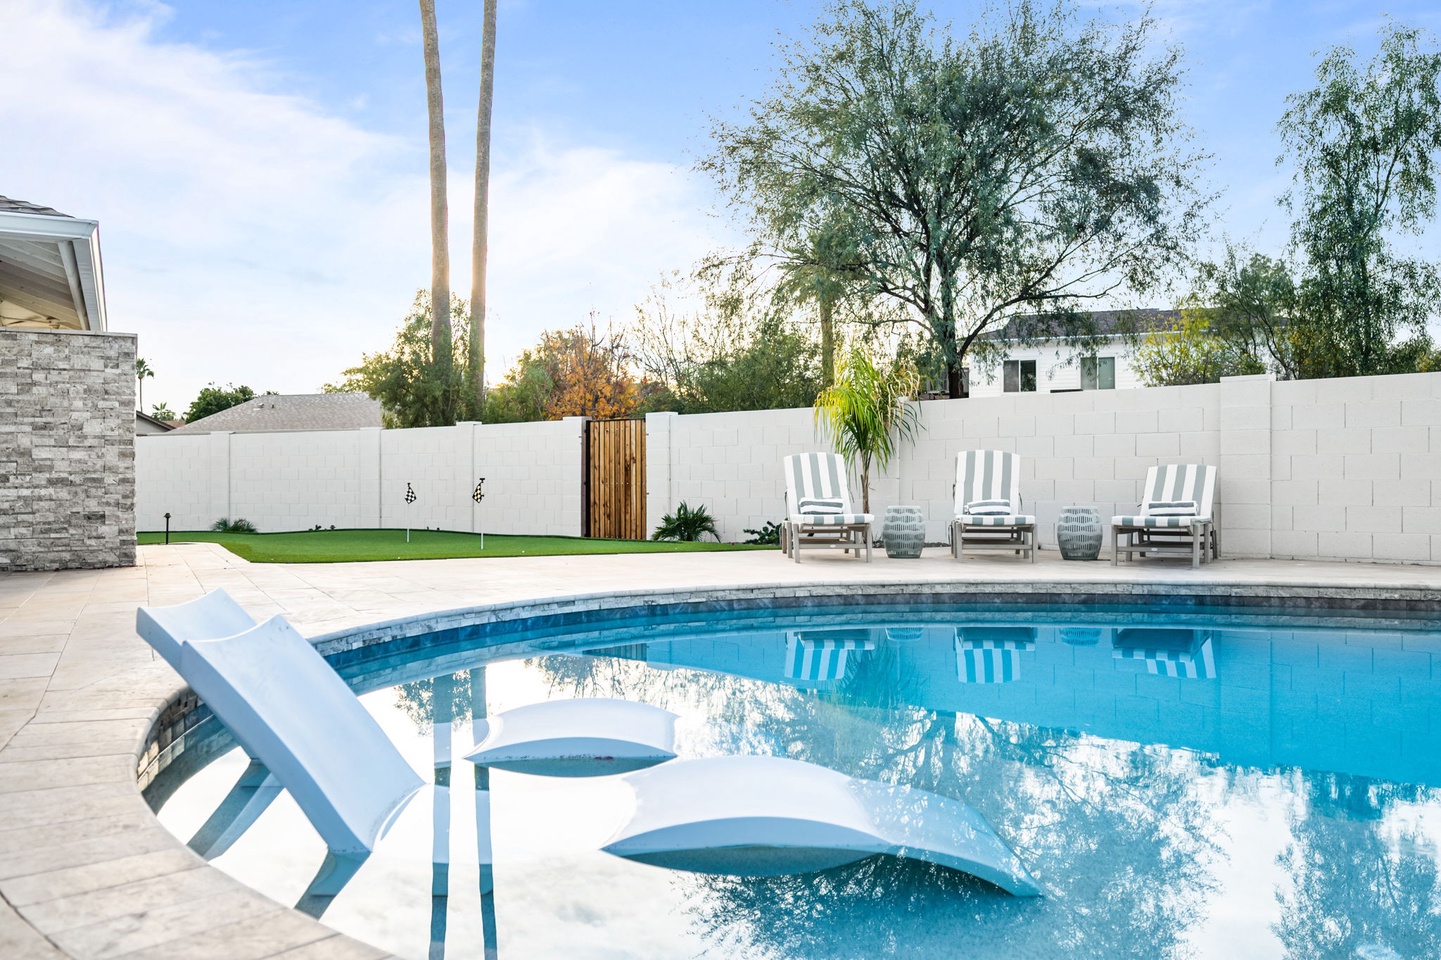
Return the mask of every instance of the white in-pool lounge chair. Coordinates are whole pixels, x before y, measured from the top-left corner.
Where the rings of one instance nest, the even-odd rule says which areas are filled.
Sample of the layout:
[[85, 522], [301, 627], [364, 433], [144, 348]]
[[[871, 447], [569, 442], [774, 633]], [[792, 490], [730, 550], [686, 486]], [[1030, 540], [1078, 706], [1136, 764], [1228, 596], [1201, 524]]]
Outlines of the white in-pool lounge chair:
[[1035, 516], [1019, 513], [1022, 504], [1019, 489], [1020, 457], [1013, 453], [991, 450], [968, 450], [958, 454], [955, 490], [955, 516], [951, 524], [952, 557], [962, 560], [965, 550], [1011, 552], [1035, 560]]
[[837, 548], [853, 551], [857, 557], [864, 548], [866, 562], [871, 562], [872, 514], [854, 512], [847, 484], [845, 459], [836, 454], [808, 453], [786, 456], [783, 462], [787, 492], [787, 518], [782, 528], [782, 546], [787, 555], [799, 563], [802, 546]]
[[1219, 546], [1213, 511], [1217, 470], [1212, 466], [1193, 464], [1174, 464], [1149, 467], [1138, 514], [1111, 517], [1112, 565], [1116, 566], [1122, 553], [1129, 562], [1136, 551], [1151, 556], [1190, 556], [1193, 568], [1219, 557]]
[[[231, 635], [217, 633], [218, 623], [198, 614], [208, 607], [199, 603], [182, 616], [164, 608], [141, 608], [136, 616], [141, 634], [169, 659], [177, 653], [177, 670], [198, 696], [247, 749], [288, 790], [334, 854], [350, 857], [364, 857], [423, 783], [347, 685], [302, 635], [280, 615]], [[208, 606], [227, 624], [243, 625], [232, 600], [223, 595]]]

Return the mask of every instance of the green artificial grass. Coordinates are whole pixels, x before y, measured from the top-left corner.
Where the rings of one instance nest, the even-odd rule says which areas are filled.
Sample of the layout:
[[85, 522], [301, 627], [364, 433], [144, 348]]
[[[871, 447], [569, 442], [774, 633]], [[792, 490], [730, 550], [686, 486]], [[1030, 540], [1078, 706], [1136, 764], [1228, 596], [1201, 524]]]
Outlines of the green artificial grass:
[[[482, 551], [478, 534], [428, 530], [412, 530], [407, 544], [405, 530], [345, 529], [265, 534], [241, 534], [204, 531], [170, 532], [170, 542], [215, 542], [250, 562], [307, 563], [474, 557], [540, 556], [776, 549], [772, 547], [708, 542], [663, 542], [597, 539], [575, 537], [486, 535]], [[137, 538], [140, 545], [163, 544], [166, 536], [159, 532], [140, 532]]]

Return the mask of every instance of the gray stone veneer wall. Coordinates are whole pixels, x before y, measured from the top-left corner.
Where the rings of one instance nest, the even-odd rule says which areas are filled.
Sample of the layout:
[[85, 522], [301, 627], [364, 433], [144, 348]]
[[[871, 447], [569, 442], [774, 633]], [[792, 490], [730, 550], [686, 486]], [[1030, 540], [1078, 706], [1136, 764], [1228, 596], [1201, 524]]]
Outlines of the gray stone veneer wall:
[[136, 337], [132, 334], [0, 330], [0, 570], [42, 570], [128, 566], [136, 562], [134, 424]]

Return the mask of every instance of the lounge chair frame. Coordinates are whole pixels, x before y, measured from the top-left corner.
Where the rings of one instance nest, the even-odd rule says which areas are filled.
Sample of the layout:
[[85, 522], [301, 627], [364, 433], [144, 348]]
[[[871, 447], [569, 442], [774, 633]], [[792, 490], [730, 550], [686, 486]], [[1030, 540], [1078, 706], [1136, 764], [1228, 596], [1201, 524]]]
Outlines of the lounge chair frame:
[[[835, 454], [809, 453], [786, 456], [783, 461], [786, 478], [787, 519], [782, 523], [780, 536], [782, 551], [799, 564], [802, 547], [836, 549], [851, 552], [859, 559], [863, 550], [866, 563], [872, 560], [873, 520], [869, 514], [854, 514], [847, 485], [845, 459]], [[821, 522], [808, 523], [792, 510], [802, 496], [843, 500], [844, 505], [840, 516], [865, 516], [866, 521], [849, 523]]]
[[1173, 464], [1148, 468], [1141, 516], [1145, 516], [1144, 503], [1146, 499], [1188, 499], [1196, 501], [1198, 513], [1195, 518], [1179, 517], [1175, 526], [1154, 526], [1132, 523], [1118, 523], [1114, 516], [1111, 525], [1111, 565], [1117, 566], [1122, 555], [1131, 563], [1138, 552], [1144, 557], [1190, 557], [1193, 569], [1220, 558], [1218, 529], [1215, 520], [1214, 494], [1216, 482], [1216, 467], [1199, 464]]
[[951, 553], [955, 560], [963, 559], [968, 549], [971, 553], [986, 552], [1013, 553], [1034, 563], [1036, 558], [1035, 517], [1018, 513], [1002, 517], [968, 517], [964, 512], [965, 504], [982, 499], [1008, 499], [1017, 511], [1022, 505], [1019, 489], [1019, 455], [1002, 451], [972, 450], [960, 452], [957, 458], [957, 479], [953, 489], [955, 497], [955, 515], [950, 524]]

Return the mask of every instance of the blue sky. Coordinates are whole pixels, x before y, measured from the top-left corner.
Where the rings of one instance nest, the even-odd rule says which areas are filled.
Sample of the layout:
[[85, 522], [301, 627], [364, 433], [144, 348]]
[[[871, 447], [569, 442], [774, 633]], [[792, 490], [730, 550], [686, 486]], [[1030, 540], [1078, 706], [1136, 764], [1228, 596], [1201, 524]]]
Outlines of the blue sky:
[[[134, 331], [158, 375], [146, 384], [146, 400], [182, 409], [208, 380], [297, 393], [314, 390], [367, 352], [385, 347], [416, 290], [428, 283], [425, 117], [417, 6], [412, 0], [0, 0], [0, 35], [25, 38], [0, 59], [0, 192], [101, 221], [113, 328]], [[580, 323], [594, 310], [601, 322], [627, 323], [652, 283], [738, 237], [694, 164], [708, 149], [709, 116], [730, 116], [766, 88], [777, 40], [810, 24], [820, 4], [809, 0], [731, 0], [727, 2], [500, 0], [492, 194], [490, 365], [493, 378], [544, 330]], [[1188, 73], [1185, 115], [1212, 161], [1216, 238], [1229, 234], [1274, 254], [1285, 241], [1287, 220], [1273, 200], [1288, 182], [1274, 130], [1287, 94], [1309, 85], [1317, 51], [1348, 41], [1369, 54], [1385, 15], [1441, 33], [1441, 12], [1433, 2], [1196, 2], [1153, 4], [1162, 35], [1185, 48]], [[451, 172], [453, 287], [468, 291], [469, 229], [480, 24], [480, 0], [438, 0]], [[977, 4], [940, 2], [934, 11], [963, 28], [972, 21]], [[1112, 19], [1139, 15], [1139, 4], [1087, 6]], [[1434, 227], [1420, 246], [1434, 258], [1441, 249]]]

